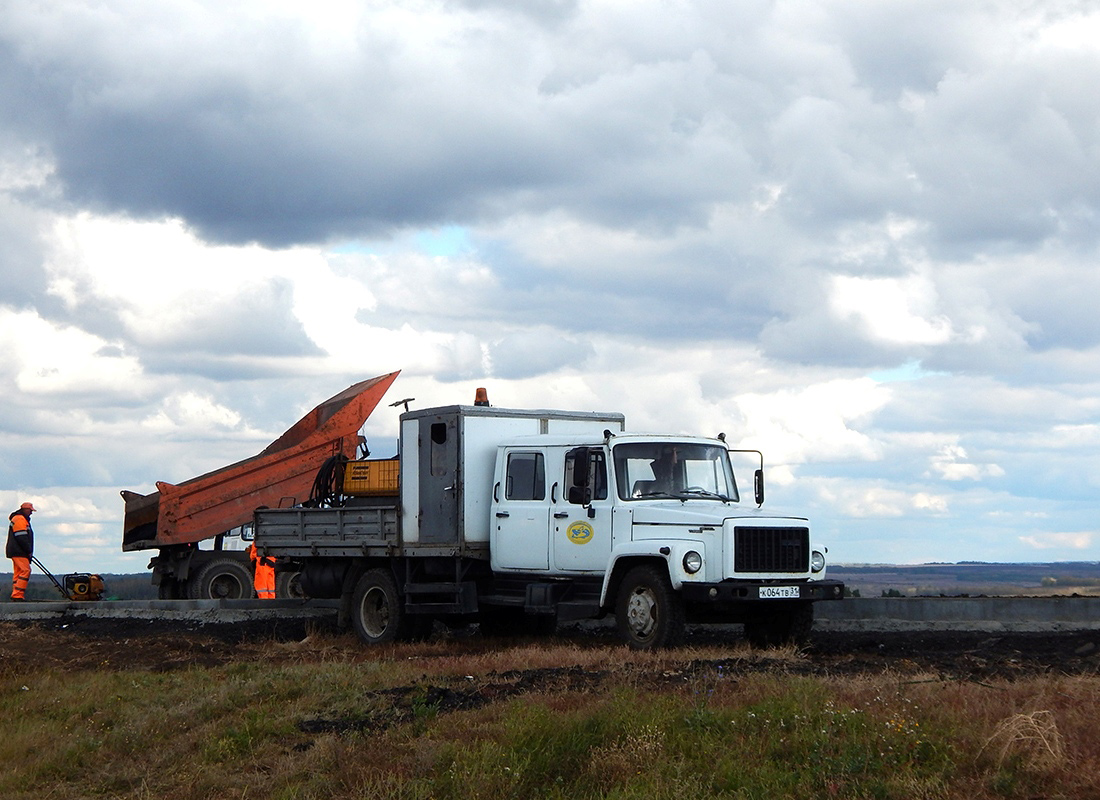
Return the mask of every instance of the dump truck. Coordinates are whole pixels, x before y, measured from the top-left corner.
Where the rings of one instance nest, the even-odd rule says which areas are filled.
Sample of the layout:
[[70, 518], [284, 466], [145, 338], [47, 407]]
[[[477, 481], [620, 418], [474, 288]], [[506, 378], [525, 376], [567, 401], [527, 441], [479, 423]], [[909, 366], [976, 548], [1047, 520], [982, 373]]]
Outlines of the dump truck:
[[[814, 541], [806, 517], [765, 513], [763, 456], [757, 451], [732, 451], [724, 437], [628, 433], [622, 413], [492, 408], [480, 391], [475, 404], [408, 410], [400, 414], [398, 458], [344, 464], [343, 491], [323, 505], [256, 509], [252, 522], [257, 550], [276, 559], [277, 574], [292, 576], [308, 597], [339, 599], [340, 617], [369, 645], [423, 636], [439, 621], [452, 626], [475, 623], [488, 633], [553, 631], [560, 622], [612, 616], [622, 640], [635, 649], [665, 648], [683, 641], [688, 623], [742, 623], [749, 640], [758, 645], [804, 640], [812, 627], [814, 602], [842, 599], [843, 583], [826, 578], [826, 548]], [[752, 497], [742, 497], [730, 452], [748, 452], [753, 460]]]
[[[122, 550], [127, 551], [156, 550], [149, 565], [160, 599], [244, 599], [253, 595], [253, 577], [242, 536], [248, 536], [255, 509], [262, 506], [283, 507], [320, 504], [329, 488], [316, 485], [320, 469], [334, 458], [355, 459], [362, 445], [359, 431], [400, 372], [393, 372], [354, 384], [315, 407], [259, 454], [201, 476], [175, 484], [158, 480], [155, 493], [121, 492], [125, 507]], [[286, 574], [276, 593], [285, 596], [294, 591], [286, 584], [292, 576]]]

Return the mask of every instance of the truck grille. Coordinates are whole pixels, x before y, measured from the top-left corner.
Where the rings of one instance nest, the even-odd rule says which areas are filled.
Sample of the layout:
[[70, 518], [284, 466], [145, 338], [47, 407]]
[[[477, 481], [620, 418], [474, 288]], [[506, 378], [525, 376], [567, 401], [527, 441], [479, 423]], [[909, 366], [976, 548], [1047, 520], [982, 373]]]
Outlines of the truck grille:
[[734, 561], [734, 571], [738, 573], [805, 573], [809, 567], [809, 532], [807, 528], [782, 528], [738, 526], [734, 529], [735, 556]]

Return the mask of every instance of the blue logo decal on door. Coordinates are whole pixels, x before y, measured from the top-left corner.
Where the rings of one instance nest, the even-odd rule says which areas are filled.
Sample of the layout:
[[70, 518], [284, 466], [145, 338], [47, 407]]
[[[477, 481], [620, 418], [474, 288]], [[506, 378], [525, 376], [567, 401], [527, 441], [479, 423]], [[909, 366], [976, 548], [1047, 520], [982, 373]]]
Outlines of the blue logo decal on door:
[[590, 524], [584, 521], [576, 521], [569, 526], [566, 532], [567, 537], [572, 543], [581, 545], [586, 544], [594, 538], [594, 529]]

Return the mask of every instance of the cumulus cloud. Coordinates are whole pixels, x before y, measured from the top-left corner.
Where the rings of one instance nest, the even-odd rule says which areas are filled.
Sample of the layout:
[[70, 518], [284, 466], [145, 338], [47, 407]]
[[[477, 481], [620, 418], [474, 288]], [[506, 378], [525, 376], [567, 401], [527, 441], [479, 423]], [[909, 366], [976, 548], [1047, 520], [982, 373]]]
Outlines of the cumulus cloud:
[[932, 468], [942, 479], [954, 481], [967, 479], [974, 480], [979, 480], [987, 476], [999, 477], [1005, 474], [1005, 470], [996, 464], [976, 464], [967, 461], [967, 454], [964, 448], [954, 445], [943, 447], [932, 459], [931, 464]]
[[914, 491], [858, 482], [843, 484], [820, 484], [818, 489], [821, 500], [852, 518], [897, 518], [907, 515], [942, 515], [949, 511], [948, 497], [923, 491]]
[[1041, 533], [1033, 535], [1019, 537], [1020, 541], [1027, 546], [1035, 550], [1066, 549], [1083, 551], [1092, 548], [1096, 534], [1093, 530], [1088, 532], [1060, 533]]

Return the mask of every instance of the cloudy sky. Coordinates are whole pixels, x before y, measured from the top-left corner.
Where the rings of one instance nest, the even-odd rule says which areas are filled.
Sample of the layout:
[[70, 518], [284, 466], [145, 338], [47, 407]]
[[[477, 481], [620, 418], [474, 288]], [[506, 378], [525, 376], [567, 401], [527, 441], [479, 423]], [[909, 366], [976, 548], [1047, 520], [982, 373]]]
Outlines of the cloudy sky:
[[[911, 0], [746, 0], [481, 0], [358, 2], [347, 0], [11, 0], [0, 8], [0, 503], [35, 502], [38, 555], [55, 571], [142, 571], [149, 554], [121, 554], [122, 489], [152, 492], [154, 480], [178, 482], [257, 453], [308, 409], [357, 380], [402, 369], [389, 400], [415, 396], [414, 407], [471, 402], [476, 386], [487, 386], [494, 405], [624, 411], [630, 429], [718, 434], [767, 454], [770, 507], [809, 515], [839, 563], [1100, 559], [1100, 6], [1096, 2]], [[394, 453], [397, 415], [383, 403], [366, 430], [376, 455]]]

